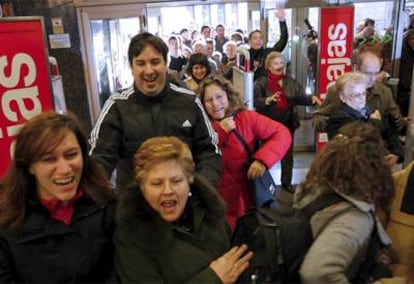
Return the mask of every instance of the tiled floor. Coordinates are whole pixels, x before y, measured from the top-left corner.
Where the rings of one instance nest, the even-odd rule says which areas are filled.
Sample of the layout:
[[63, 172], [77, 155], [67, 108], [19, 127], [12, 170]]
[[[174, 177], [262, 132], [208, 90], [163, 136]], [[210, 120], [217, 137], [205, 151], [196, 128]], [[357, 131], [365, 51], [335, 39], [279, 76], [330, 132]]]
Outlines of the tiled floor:
[[[314, 152], [294, 152], [294, 167], [293, 171], [292, 184], [296, 185], [302, 181], [305, 177], [309, 168], [310, 164], [311, 164], [315, 154]], [[293, 194], [281, 189], [280, 185], [281, 185], [280, 179], [281, 173], [280, 163], [278, 163], [273, 167], [271, 168], [271, 172], [275, 182], [278, 186], [278, 190], [279, 189], [276, 193], [276, 198], [281, 204], [291, 205], [293, 201]]]
[[[302, 181], [306, 174], [315, 154], [314, 152], [294, 152], [294, 167], [293, 171], [292, 184], [297, 184], [301, 181]], [[271, 172], [275, 181], [278, 186], [282, 183], [280, 182], [281, 170], [280, 163], [276, 163], [271, 169]]]

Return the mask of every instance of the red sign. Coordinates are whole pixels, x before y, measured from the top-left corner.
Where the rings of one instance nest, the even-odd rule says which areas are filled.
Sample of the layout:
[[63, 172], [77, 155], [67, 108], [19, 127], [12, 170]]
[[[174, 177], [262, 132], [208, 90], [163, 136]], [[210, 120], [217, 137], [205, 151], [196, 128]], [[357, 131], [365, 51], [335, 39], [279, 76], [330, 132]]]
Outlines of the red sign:
[[14, 139], [20, 128], [24, 125], [25, 121], [44, 111], [53, 109], [53, 98], [49, 73], [49, 68], [46, 39], [45, 39], [43, 19], [40, 17], [18, 17], [0, 19], [0, 40], [1, 44], [0, 51], [0, 178], [5, 174], [12, 158]]
[[[328, 88], [334, 84], [336, 79], [345, 73], [352, 70], [351, 62], [352, 54], [354, 11], [354, 6], [337, 6], [335, 7], [327, 7], [321, 8], [320, 17], [319, 48], [319, 56], [320, 60], [319, 69], [319, 83], [318, 87], [319, 93], [319, 97], [323, 100], [327, 93]], [[317, 150], [320, 150], [328, 141], [326, 133], [317, 133], [316, 141], [317, 139]]]

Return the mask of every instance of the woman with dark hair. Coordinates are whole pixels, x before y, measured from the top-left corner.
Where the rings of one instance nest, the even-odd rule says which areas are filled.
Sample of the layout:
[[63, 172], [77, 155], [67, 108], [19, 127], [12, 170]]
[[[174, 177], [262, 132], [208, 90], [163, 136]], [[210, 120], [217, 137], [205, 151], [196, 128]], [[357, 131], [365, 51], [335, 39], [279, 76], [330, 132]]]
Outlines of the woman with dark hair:
[[186, 84], [187, 88], [191, 90], [197, 95], [199, 94], [199, 90], [200, 84], [203, 80], [205, 78], [211, 73], [211, 68], [207, 56], [199, 53], [195, 53], [190, 56], [188, 63], [187, 69], [187, 73], [190, 77], [183, 81]]
[[116, 255], [115, 261], [118, 275], [123, 283], [234, 283], [240, 275], [249, 265], [249, 260], [252, 256], [245, 245], [230, 248], [231, 230], [225, 218], [225, 207], [216, 190], [205, 178], [196, 174], [194, 161], [189, 146], [176, 137], [161, 136], [148, 139], [139, 148], [134, 157], [134, 173], [136, 182], [122, 192], [117, 213], [117, 227], [115, 235]]
[[310, 220], [314, 241], [303, 261], [300, 272], [303, 283], [349, 283], [353, 281], [359, 268], [367, 253], [371, 238], [373, 233], [379, 234], [379, 239], [385, 244], [390, 244], [391, 242], [380, 223], [373, 217], [376, 212], [381, 211], [389, 218], [390, 206], [394, 193], [393, 182], [389, 168], [384, 158], [386, 150], [383, 144], [378, 130], [371, 125], [360, 122], [353, 122], [340, 129], [338, 133], [316, 156], [303, 182], [298, 186], [294, 198], [294, 206], [301, 209], [321, 195], [335, 193], [341, 196], [343, 200], [314, 214]]
[[[292, 139], [288, 130], [281, 124], [253, 111], [247, 110], [240, 96], [229, 81], [218, 75], [209, 75], [201, 85], [200, 98], [213, 125], [219, 137], [219, 146], [222, 153], [222, 171], [219, 186], [219, 192], [227, 204], [227, 218], [231, 226], [234, 227], [237, 219], [243, 215], [248, 208], [255, 206], [254, 193], [249, 181], [263, 175], [266, 169], [271, 168], [274, 164], [282, 159], [290, 145]], [[262, 145], [254, 154], [254, 161], [246, 167], [249, 156], [238, 135], [242, 137], [253, 151], [257, 142], [261, 141]]]
[[62, 115], [52, 112], [45, 112], [27, 121], [18, 134], [15, 143], [14, 157], [7, 174], [0, 184], [0, 282], [5, 283], [25, 282], [50, 283], [77, 283], [94, 282], [101, 283], [113, 279], [113, 248], [112, 237], [114, 229], [114, 194], [104, 171], [88, 154], [88, 146], [86, 137], [76, 119], [68, 115]]
[[279, 19], [280, 33], [280, 37], [273, 47], [269, 48], [265, 47], [265, 41], [263, 35], [261, 31], [257, 29], [251, 32], [248, 36], [248, 42], [250, 47], [249, 52], [251, 64], [250, 65], [250, 71], [254, 71], [254, 81], [260, 77], [265, 74], [265, 69], [263, 68], [265, 59], [270, 52], [274, 51], [278, 52], [282, 52], [286, 46], [288, 41], [288, 31], [286, 22], [285, 17], [285, 12], [283, 8], [275, 10], [275, 16]]

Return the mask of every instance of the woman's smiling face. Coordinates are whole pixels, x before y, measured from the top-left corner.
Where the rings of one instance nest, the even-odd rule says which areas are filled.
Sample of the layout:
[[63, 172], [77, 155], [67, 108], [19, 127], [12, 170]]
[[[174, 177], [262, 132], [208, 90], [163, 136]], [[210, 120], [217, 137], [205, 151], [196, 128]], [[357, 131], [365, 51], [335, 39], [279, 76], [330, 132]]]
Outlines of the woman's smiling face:
[[219, 86], [216, 84], [211, 84], [205, 88], [205, 91], [203, 103], [205, 107], [207, 112], [212, 119], [216, 120], [220, 120], [224, 118], [226, 114], [229, 104], [227, 93]]
[[54, 148], [41, 155], [39, 160], [31, 164], [28, 171], [35, 176], [38, 196], [43, 199], [53, 199], [55, 198], [63, 202], [68, 201], [74, 197], [78, 189], [82, 175], [83, 167], [83, 159], [81, 149], [77, 139], [74, 133], [68, 130], [63, 140]]

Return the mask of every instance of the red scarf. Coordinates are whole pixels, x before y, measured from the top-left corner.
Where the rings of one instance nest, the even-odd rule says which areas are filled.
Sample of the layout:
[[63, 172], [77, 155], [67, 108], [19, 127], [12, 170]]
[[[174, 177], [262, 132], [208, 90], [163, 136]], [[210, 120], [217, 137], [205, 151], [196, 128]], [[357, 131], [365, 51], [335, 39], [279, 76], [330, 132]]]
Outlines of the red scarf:
[[74, 205], [77, 200], [84, 195], [84, 191], [82, 189], [78, 189], [78, 190], [74, 197], [66, 204], [64, 204], [59, 200], [57, 198], [47, 199], [40, 198], [40, 201], [42, 205], [46, 208], [47, 208], [50, 213], [52, 218], [54, 219], [62, 222], [67, 226], [71, 224], [72, 217], [74, 210]]
[[276, 110], [280, 112], [286, 110], [288, 107], [288, 101], [285, 93], [282, 87], [279, 83], [279, 81], [284, 79], [285, 75], [280, 75], [272, 74], [269, 70], [268, 75], [268, 88], [272, 94], [277, 93], [275, 92], [280, 92], [280, 96], [279, 99], [276, 104]]

